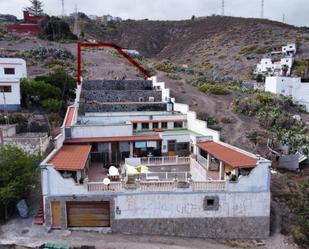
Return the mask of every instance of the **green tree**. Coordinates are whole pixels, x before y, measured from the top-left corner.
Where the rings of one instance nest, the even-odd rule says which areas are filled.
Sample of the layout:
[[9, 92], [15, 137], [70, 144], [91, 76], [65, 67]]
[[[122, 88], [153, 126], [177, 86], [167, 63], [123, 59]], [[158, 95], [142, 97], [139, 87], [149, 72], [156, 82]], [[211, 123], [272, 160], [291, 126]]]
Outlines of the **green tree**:
[[43, 13], [43, 2], [38, 0], [30, 0], [31, 4], [31, 6], [25, 9], [28, 10], [31, 15], [35, 15], [35, 16], [44, 14]]
[[35, 169], [38, 164], [39, 160], [37, 156], [28, 154], [22, 150], [14, 146], [10, 145], [5, 145], [7, 146], [0, 147], [0, 211], [1, 209], [0, 215], [7, 219], [8, 217], [8, 210], [14, 210], [13, 208], [20, 199], [27, 197], [35, 180]]
[[46, 16], [41, 22], [41, 30], [39, 36], [42, 39], [52, 41], [71, 40], [77, 40], [77, 36], [72, 33], [70, 29], [69, 24], [63, 20], [57, 17], [51, 16], [53, 17]]

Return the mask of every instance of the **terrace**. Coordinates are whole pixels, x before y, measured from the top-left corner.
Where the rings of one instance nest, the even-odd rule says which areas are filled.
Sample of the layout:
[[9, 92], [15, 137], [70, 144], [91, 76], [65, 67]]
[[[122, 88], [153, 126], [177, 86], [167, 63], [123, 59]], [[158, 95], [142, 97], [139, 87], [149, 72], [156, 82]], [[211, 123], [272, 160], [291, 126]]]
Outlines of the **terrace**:
[[[91, 146], [87, 145], [67, 145], [49, 161], [59, 173], [65, 181], [73, 178], [75, 186], [82, 187], [85, 193], [108, 192], [169, 192], [220, 191], [227, 191], [228, 187], [232, 187], [242, 178], [247, 182], [248, 177], [257, 165], [257, 159], [242, 152], [238, 151], [223, 144], [210, 141], [198, 143], [199, 150], [199, 154], [188, 157], [173, 156], [153, 157], [134, 157], [126, 158], [124, 163], [117, 168], [97, 161], [91, 162], [90, 155]], [[114, 168], [113, 174], [110, 168]]]

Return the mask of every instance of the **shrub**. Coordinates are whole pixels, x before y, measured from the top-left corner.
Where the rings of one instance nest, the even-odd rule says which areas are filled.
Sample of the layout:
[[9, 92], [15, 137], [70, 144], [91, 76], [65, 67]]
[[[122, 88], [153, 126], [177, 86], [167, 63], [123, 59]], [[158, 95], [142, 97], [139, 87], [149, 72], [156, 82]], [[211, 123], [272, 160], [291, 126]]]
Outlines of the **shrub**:
[[179, 75], [175, 74], [166, 74], [166, 77], [173, 80], [180, 80], [181, 78]]
[[48, 114], [48, 118], [49, 122], [56, 125], [57, 126], [58, 126], [62, 123], [62, 119], [60, 115], [57, 113], [52, 112]]
[[239, 53], [245, 55], [251, 54], [255, 52], [254, 51], [257, 49], [257, 45], [255, 44], [251, 44], [253, 45], [249, 45], [247, 46], [242, 48]]
[[226, 95], [230, 93], [230, 92], [226, 87], [213, 84], [207, 83], [208, 84], [204, 84], [198, 87], [199, 91], [201, 91], [205, 93], [208, 93], [218, 95]]
[[176, 73], [177, 71], [177, 67], [171, 62], [167, 60], [165, 60], [155, 64], [154, 66], [157, 70], [162, 71], [168, 73]]
[[205, 61], [201, 63], [199, 67], [203, 69], [210, 70], [214, 68], [214, 65], [206, 61]]
[[48, 111], [59, 111], [61, 107], [61, 101], [57, 100], [58, 99], [54, 99], [48, 98], [50, 99], [46, 99], [42, 101], [42, 107], [46, 109]]
[[46, 16], [41, 22], [41, 30], [39, 34], [39, 38], [51, 41], [59, 41], [68, 39], [69, 40], [77, 40], [77, 36], [72, 33], [68, 24], [63, 20], [57, 17], [51, 16], [53, 17]]
[[229, 117], [223, 117], [222, 119], [221, 117], [221, 122], [224, 123], [228, 124], [236, 122], [235, 121], [233, 118]]

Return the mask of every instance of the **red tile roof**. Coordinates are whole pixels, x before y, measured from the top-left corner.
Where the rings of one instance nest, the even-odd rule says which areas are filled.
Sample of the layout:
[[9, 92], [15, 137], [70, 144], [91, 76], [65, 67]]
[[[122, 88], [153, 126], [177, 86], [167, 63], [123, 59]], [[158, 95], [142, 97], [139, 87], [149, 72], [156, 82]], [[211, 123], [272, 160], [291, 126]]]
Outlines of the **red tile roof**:
[[65, 126], [70, 126], [72, 125], [75, 109], [75, 107], [69, 107], [65, 121]]
[[208, 141], [206, 142], [202, 142], [198, 144], [198, 147], [203, 150], [207, 152], [214, 157], [221, 161], [222, 161], [232, 167], [237, 168], [252, 168], [256, 166], [257, 161], [256, 159], [245, 154], [228, 147], [218, 143], [212, 141]]
[[52, 159], [48, 162], [54, 165], [55, 169], [60, 170], [62, 170], [75, 171], [84, 169], [87, 160], [91, 149], [91, 145], [64, 145], [52, 158]]
[[144, 141], [160, 141], [163, 139], [158, 135], [134, 135], [130, 136], [124, 136], [106, 137], [102, 137], [82, 138], [75, 138], [67, 139], [66, 138], [65, 143], [79, 143], [98, 142], [125, 142]]

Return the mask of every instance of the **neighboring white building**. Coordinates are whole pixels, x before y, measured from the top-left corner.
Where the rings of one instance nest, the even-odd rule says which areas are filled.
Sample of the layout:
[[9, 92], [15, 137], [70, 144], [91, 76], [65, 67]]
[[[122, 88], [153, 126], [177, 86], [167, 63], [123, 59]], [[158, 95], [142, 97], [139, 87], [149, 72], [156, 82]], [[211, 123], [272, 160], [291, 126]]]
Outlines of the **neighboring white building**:
[[0, 111], [16, 111], [20, 110], [21, 97], [20, 92], [20, 80], [27, 77], [26, 63], [23, 59], [15, 58], [0, 58]]
[[284, 74], [283, 68], [287, 66], [287, 70], [285, 75], [288, 76], [291, 74], [291, 70], [294, 62], [294, 56], [296, 53], [296, 44], [289, 44], [287, 45], [282, 47], [282, 50], [277, 52], [271, 52], [271, 54], [267, 57], [262, 58], [260, 62], [258, 63], [254, 72], [255, 75], [262, 74], [260, 75], [269, 76], [283, 76]]
[[289, 43], [291, 44], [287, 44], [287, 45], [282, 47], [282, 53], [287, 55], [290, 56], [294, 56], [296, 53], [297, 52], [296, 45], [295, 43]]
[[[44, 221], [38, 218], [37, 223], [44, 222], [45, 226], [52, 228], [94, 228], [109, 229], [113, 232], [123, 233], [233, 239], [242, 238], [264, 238], [269, 235], [270, 215], [270, 170], [271, 162], [258, 156], [220, 141], [219, 132], [209, 129], [206, 122], [196, 118], [196, 113], [189, 110], [189, 105], [177, 103], [171, 98], [164, 82], [160, 82], [154, 77], [148, 80], [125, 80], [119, 81], [103, 80], [85, 81], [76, 89], [76, 103], [68, 108], [61, 133], [55, 140], [55, 148], [41, 164], [41, 176], [44, 211]], [[111, 172], [111, 165], [116, 166], [118, 170]]]
[[309, 111], [309, 82], [301, 82], [301, 78], [299, 77], [286, 77], [274, 76], [272, 77], [266, 77], [265, 84], [265, 91], [268, 91], [277, 94], [281, 94], [287, 96], [291, 96], [293, 100], [294, 103], [298, 104], [303, 105], [306, 107], [307, 111]]

